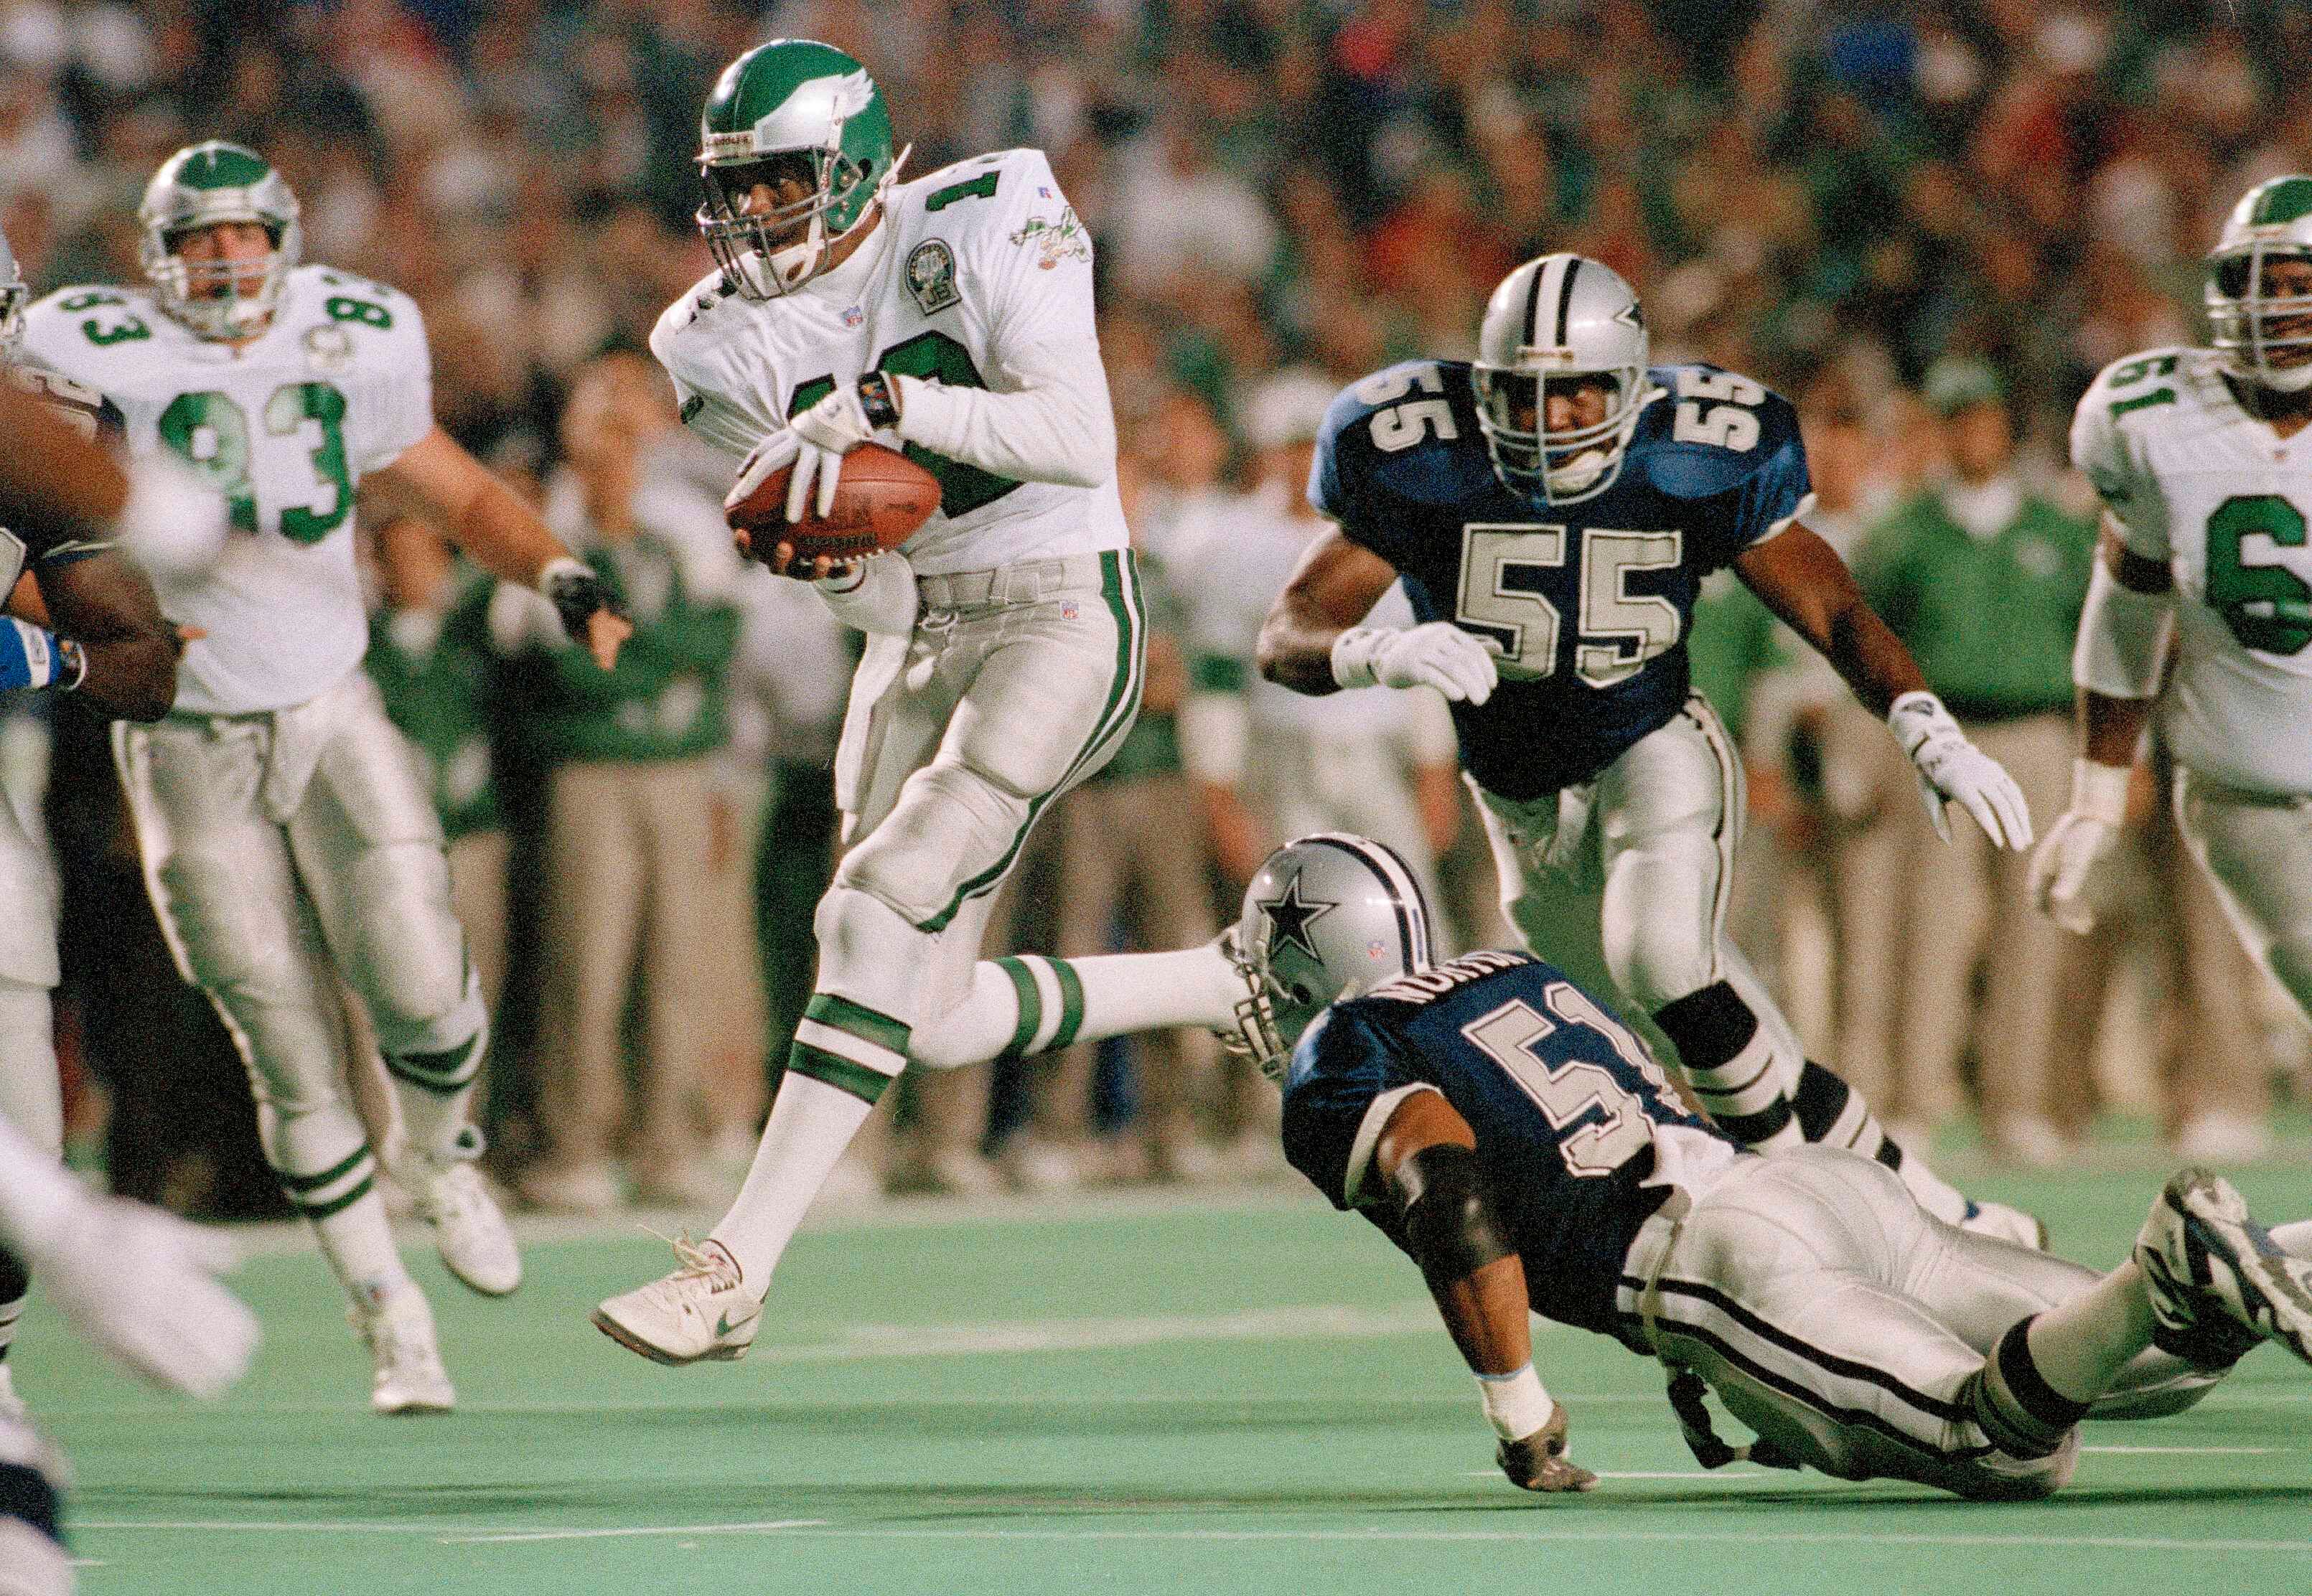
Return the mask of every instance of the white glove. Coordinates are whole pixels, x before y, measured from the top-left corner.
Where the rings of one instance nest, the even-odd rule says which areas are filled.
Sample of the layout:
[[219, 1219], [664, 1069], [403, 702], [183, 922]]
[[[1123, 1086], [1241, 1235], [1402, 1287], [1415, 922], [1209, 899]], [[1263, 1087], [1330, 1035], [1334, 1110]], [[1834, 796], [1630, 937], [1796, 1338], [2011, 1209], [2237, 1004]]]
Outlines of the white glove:
[[1333, 677], [1344, 689], [1378, 685], [1393, 688], [1432, 686], [1449, 700], [1483, 706], [1499, 681], [1495, 658], [1502, 651], [1497, 641], [1466, 632], [1451, 623], [1440, 621], [1405, 629], [1357, 627], [1343, 632], [1334, 641], [1330, 652]]
[[153, 1382], [204, 1399], [218, 1397], [245, 1373], [260, 1335], [255, 1315], [211, 1276], [232, 1268], [235, 1252], [228, 1238], [139, 1203], [91, 1196], [74, 1203], [66, 1217], [26, 1260], [66, 1319], [105, 1350]]
[[2066, 929], [2084, 936], [2115, 894], [2117, 882], [2108, 867], [2122, 843], [2130, 770], [2075, 760], [2071, 805], [2037, 849], [2031, 864], [2030, 892], [2035, 907]]
[[127, 464], [128, 494], [114, 522], [113, 532], [120, 550], [148, 571], [167, 579], [185, 579], [211, 570], [223, 553], [232, 527], [224, 497], [171, 458], [146, 456]]
[[838, 383], [824, 397], [793, 418], [789, 425], [801, 445], [788, 492], [785, 512], [791, 524], [801, 520], [814, 481], [817, 484], [816, 514], [822, 519], [831, 513], [843, 456], [871, 439], [873, 432], [854, 384]]
[[723, 501], [726, 514], [748, 498], [769, 477], [796, 459], [801, 441], [792, 428], [782, 428], [765, 436], [743, 459], [736, 480]]
[[1953, 801], [1963, 805], [1995, 845], [2020, 850], [2029, 847], [2033, 837], [2027, 805], [2019, 787], [2003, 767], [1974, 746], [1934, 693], [1916, 690], [1896, 700], [1887, 718], [1890, 729], [1917, 768], [1922, 800], [1939, 836], [1947, 842], [1951, 835], [1945, 804]]

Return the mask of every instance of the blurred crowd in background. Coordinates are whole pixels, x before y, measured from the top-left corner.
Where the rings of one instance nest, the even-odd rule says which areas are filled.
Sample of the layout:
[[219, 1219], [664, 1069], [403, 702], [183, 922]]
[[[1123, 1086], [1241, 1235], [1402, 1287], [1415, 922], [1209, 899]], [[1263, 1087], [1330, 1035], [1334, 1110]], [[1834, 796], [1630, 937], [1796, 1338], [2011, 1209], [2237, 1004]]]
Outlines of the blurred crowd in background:
[[[878, 76], [915, 174], [994, 147], [1041, 146], [1094, 238], [1127, 513], [1160, 590], [1142, 728], [1118, 761], [1042, 825], [1009, 939], [1067, 954], [1209, 937], [1266, 846], [1321, 824], [1383, 833], [1418, 859], [1464, 946], [1505, 940], [1440, 705], [1406, 695], [1331, 703], [1269, 692], [1248, 669], [1257, 615], [1314, 528], [1297, 494], [1326, 395], [1398, 357], [1467, 355], [1485, 294], [1518, 259], [1550, 249], [1603, 257], [1641, 289], [1660, 362], [1704, 358], [1762, 379], [1800, 402], [1829, 535], [1986, 749], [2016, 769], [2043, 830], [2064, 807], [2069, 651], [2093, 536], [2089, 500], [2062, 458], [2069, 406], [2099, 366], [2134, 349], [2198, 338], [2199, 257], [2249, 183], [2312, 164], [2312, 110], [2293, 65], [2312, 52], [2312, 6], [2263, 0], [798, 0], [765, 8], [707, 0], [355, 0], [258, 8], [225, 0], [0, 0], [0, 219], [35, 286], [137, 279], [135, 198], [168, 152], [197, 136], [241, 140], [276, 161], [303, 203], [307, 256], [397, 284], [425, 309], [441, 420], [616, 579], [642, 629], [608, 693], [590, 685], [519, 596], [492, 593], [416, 524], [366, 525], [379, 604], [372, 670], [435, 769], [468, 928], [502, 1006], [489, 1118], [499, 1172], [538, 1206], [592, 1211], [634, 1199], [711, 1206], [732, 1189], [810, 976], [809, 915], [835, 848], [827, 776], [850, 652], [812, 599], [731, 557], [717, 509], [731, 467], [681, 436], [644, 343], [652, 319], [710, 266], [692, 227], [698, 109], [719, 66], [764, 37], [800, 33], [850, 49]], [[1996, 1153], [2038, 1165], [2071, 1158], [2104, 1107], [2148, 1115], [2194, 1157], [2253, 1156], [2305, 1042], [2237, 949], [2145, 782], [2135, 912], [2091, 943], [2029, 915], [2017, 861], [1931, 837], [1893, 743], [1738, 593], [1720, 593], [1695, 624], [1696, 677], [1745, 739], [1752, 820], [1736, 933], [1787, 999], [1808, 1041], [1914, 1136], [1971, 1110]], [[0, 746], [20, 794], [41, 782], [66, 882], [66, 1045], [123, 1190], [216, 1212], [270, 1202], [223, 1035], [167, 970], [92, 727], [17, 715]], [[838, 1183], [962, 1190], [1256, 1173], [1275, 1166], [1270, 1099], [1194, 1037], [915, 1080], [889, 1134], [865, 1139]]]

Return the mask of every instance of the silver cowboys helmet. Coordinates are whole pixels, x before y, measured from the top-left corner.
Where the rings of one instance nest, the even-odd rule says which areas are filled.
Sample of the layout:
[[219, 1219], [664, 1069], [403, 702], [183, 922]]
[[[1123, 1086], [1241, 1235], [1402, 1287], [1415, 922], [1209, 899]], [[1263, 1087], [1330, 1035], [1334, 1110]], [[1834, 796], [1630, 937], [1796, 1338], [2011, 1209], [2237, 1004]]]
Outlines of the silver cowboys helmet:
[[[1637, 296], [1623, 278], [1602, 262], [1559, 252], [1528, 261], [1506, 276], [1492, 294], [1482, 319], [1473, 374], [1479, 421], [1499, 479], [1512, 491], [1553, 505], [1578, 502], [1605, 492], [1615, 482], [1646, 398], [1649, 337]], [[1546, 397], [1563, 385], [1602, 379], [1608, 387], [1606, 417], [1594, 424], [1554, 432], [1547, 428]]]
[[[231, 340], [254, 336], [268, 325], [302, 249], [298, 201], [278, 172], [255, 153], [239, 145], [214, 140], [180, 149], [164, 161], [149, 183], [138, 208], [141, 261], [164, 312], [203, 339]], [[263, 226], [272, 242], [258, 284], [252, 292], [242, 290], [250, 265], [226, 261], [188, 262], [175, 251], [184, 234], [224, 222], [252, 222]]]
[[1270, 1078], [1281, 1080], [1293, 1048], [1313, 1020], [1330, 1003], [1361, 994], [1388, 980], [1429, 967], [1435, 961], [1428, 907], [1412, 873], [1399, 856], [1383, 844], [1346, 833], [1318, 833], [1288, 843], [1267, 857], [1247, 890], [1230, 954], [1249, 991], [1238, 1008], [1239, 1036], [1229, 1039], [1233, 1051], [1248, 1053]]
[[2204, 302], [2211, 324], [2213, 347], [2225, 353], [2229, 370], [2238, 377], [2273, 390], [2296, 392], [2312, 388], [2312, 292], [2282, 296], [2267, 294], [2264, 267], [2268, 262], [2281, 258], [2312, 261], [2312, 177], [2291, 175], [2270, 179], [2249, 190], [2233, 209], [2208, 260]]
[[23, 329], [23, 314], [29, 301], [29, 289], [20, 264], [4, 232], [0, 232], [0, 360], [13, 360], [20, 349]]

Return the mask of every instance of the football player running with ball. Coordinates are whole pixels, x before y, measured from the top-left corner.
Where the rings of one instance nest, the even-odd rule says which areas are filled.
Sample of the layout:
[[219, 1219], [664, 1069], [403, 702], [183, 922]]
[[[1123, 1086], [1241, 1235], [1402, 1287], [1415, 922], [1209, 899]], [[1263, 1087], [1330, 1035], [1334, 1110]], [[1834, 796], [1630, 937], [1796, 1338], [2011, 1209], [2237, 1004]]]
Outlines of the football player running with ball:
[[[769, 548], [773, 569], [817, 581], [839, 615], [871, 634], [852, 691], [835, 777], [849, 849], [814, 918], [820, 950], [816, 986], [743, 1189], [703, 1246], [679, 1245], [673, 1274], [600, 1304], [594, 1322], [625, 1347], [669, 1365], [740, 1356], [753, 1341], [774, 1267], [812, 1199], [876, 1101], [910, 1060], [935, 1052], [977, 989], [974, 964], [994, 894], [1050, 799], [1101, 766], [1133, 722], [1140, 695], [1143, 622], [1115, 478], [1115, 432], [1094, 323], [1090, 243], [1038, 151], [984, 155], [904, 184], [885, 101], [858, 61], [821, 43], [781, 39], [745, 53], [726, 69], [704, 110], [700, 225], [721, 267], [667, 311], [652, 336], [693, 432], [744, 460], [731, 502], [792, 467], [786, 519], [828, 510], [845, 453], [875, 437], [898, 444], [940, 482], [941, 509], [904, 545], [841, 573], [791, 563], [792, 545]], [[1201, 964], [1209, 1000], [1225, 1016], [1242, 990], [1222, 960]]]
[[2034, 890], [2041, 907], [2061, 924], [2084, 933], [2111, 901], [2129, 781], [2145, 728], [2155, 714], [2176, 764], [2175, 808], [2183, 837], [2212, 881], [2246, 946], [2310, 1017], [2312, 1011], [2312, 569], [2306, 516], [2312, 511], [2312, 176], [2282, 176], [2258, 185], [2238, 203], [2210, 257], [2206, 295], [2213, 347], [2154, 349], [2106, 368], [2080, 401], [2071, 430], [2072, 459], [2099, 493], [2106, 513], [2072, 664], [2083, 741], [2070, 807], [2034, 858]]
[[[2156, 1200], [2128, 1260], [2108, 1274], [1936, 1220], [1881, 1162], [1825, 1146], [1762, 1158], [1679, 1106], [1638, 1039], [1602, 1004], [1553, 966], [1523, 953], [1481, 953], [1432, 965], [1424, 904], [1399, 859], [1362, 838], [1319, 834], [1273, 854], [1248, 893], [1237, 938], [1251, 990], [1245, 1040], [1283, 1088], [1283, 1136], [1288, 1157], [1336, 1207], [1362, 1214], [1417, 1265], [1476, 1383], [1504, 1473], [1528, 1491], [1589, 1490], [1598, 1481], [1567, 1455], [1568, 1419], [1533, 1367], [1528, 1312], [1613, 1338], [1666, 1365], [1672, 1406], [1698, 1461], [1813, 1469], [1843, 1478], [1900, 1478], [1982, 1500], [2044, 1498], [2071, 1478], [2080, 1419], [2160, 1417], [2194, 1403], [2244, 1355], [2268, 1339], [2312, 1362], [2312, 1265], [2291, 1253], [2312, 1241], [2312, 1221], [2266, 1233], [2224, 1182], [2195, 1170], [2176, 1174]], [[1760, 1440], [1737, 1448], [1715, 1435], [1702, 1396], [1706, 1387]]]
[[[1553, 937], [1551, 900], [1583, 894], [1613, 989], [1650, 1016], [1675, 1046], [1687, 1084], [1721, 1129], [1762, 1152], [1823, 1142], [1879, 1159], [1939, 1217], [2027, 1242], [2038, 1239], [2036, 1221], [1997, 1205], [1974, 1205], [1890, 1140], [1840, 1077], [1804, 1058], [1793, 1033], [1724, 933], [1724, 914], [1745, 805], [1741, 762], [1706, 702], [1690, 691], [1685, 639], [1702, 579], [1724, 565], [1835, 666], [1914, 758], [1928, 812], [1945, 834], [1955, 802], [2000, 845], [2029, 845], [2025, 800], [2006, 772], [1969, 743], [1827, 544], [1801, 523], [1813, 501], [1796, 415], [1788, 402], [1746, 378], [1703, 364], [1654, 368], [1640, 301], [1611, 268], [1573, 254], [1553, 254], [1524, 263], [1498, 285], [1482, 318], [1476, 362], [1410, 362], [1377, 372], [1343, 393], [1328, 415], [1309, 484], [1310, 501], [1337, 526], [1313, 544], [1263, 629], [1260, 665], [1271, 678], [1311, 694], [1371, 685], [1436, 687], [1451, 702], [1465, 767], [1495, 854], [1506, 913], [1530, 947]], [[1408, 630], [1364, 624], [1373, 603], [1401, 578], [1420, 623]]]
[[352, 531], [357, 484], [406, 497], [495, 575], [545, 591], [571, 632], [607, 667], [629, 627], [610, 610], [600, 585], [527, 507], [434, 423], [429, 357], [417, 306], [397, 291], [300, 260], [298, 204], [283, 179], [253, 152], [214, 141], [176, 152], [153, 177], [138, 210], [149, 291], [78, 286], [48, 296], [27, 313], [28, 355], [101, 395], [122, 417], [131, 454], [174, 458], [226, 500], [232, 530], [204, 558], [155, 565], [155, 586], [169, 620], [202, 634], [186, 650], [173, 712], [155, 726], [116, 726], [114, 746], [155, 908], [182, 975], [208, 994], [250, 1068], [265, 1153], [292, 1204], [312, 1224], [373, 1359], [372, 1406], [381, 1413], [447, 1410], [455, 1401], [425, 1297], [399, 1260], [373, 1180], [378, 1163], [349, 1092], [339, 976], [359, 994], [373, 1021], [407, 1134], [392, 1173], [412, 1193], [452, 1274], [478, 1293], [503, 1295], [520, 1283], [520, 1255], [472, 1161], [481, 1149], [467, 1109], [489, 1034], [480, 988], [451, 905], [442, 835], [411, 757], [360, 666], [368, 635]]

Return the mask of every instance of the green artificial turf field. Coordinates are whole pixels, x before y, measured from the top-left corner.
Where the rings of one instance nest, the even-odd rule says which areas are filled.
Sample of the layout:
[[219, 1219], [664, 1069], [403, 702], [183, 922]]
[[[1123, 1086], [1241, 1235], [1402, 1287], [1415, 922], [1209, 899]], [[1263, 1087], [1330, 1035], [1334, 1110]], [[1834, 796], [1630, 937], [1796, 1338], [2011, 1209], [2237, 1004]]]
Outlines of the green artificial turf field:
[[[1531, 1498], [1499, 1478], [1468, 1383], [1411, 1269], [1363, 1225], [1282, 1189], [1204, 1201], [1125, 1198], [949, 1218], [921, 1208], [807, 1231], [787, 1255], [756, 1352], [741, 1363], [669, 1371], [618, 1349], [587, 1324], [591, 1302], [666, 1268], [666, 1250], [628, 1225], [540, 1234], [522, 1291], [504, 1303], [473, 1298], [423, 1258], [462, 1407], [447, 1418], [378, 1420], [366, 1412], [366, 1368], [317, 1257], [290, 1242], [249, 1261], [235, 1282], [265, 1319], [267, 1339], [250, 1381], [215, 1409], [152, 1397], [62, 1333], [37, 1305], [16, 1357], [21, 1388], [75, 1464], [74, 1541], [84, 1592], [300, 1596], [427, 1592], [1220, 1591], [1690, 1591], [1701, 1595], [2312, 1590], [2312, 1372], [2266, 1348], [2194, 1412], [2154, 1424], [2090, 1426], [2076, 1486], [2051, 1504], [1980, 1507], [1891, 1483], [1862, 1486], [1741, 1467], [1703, 1474], [1677, 1439], [1655, 1368], [1600, 1339], [1555, 1329], [1537, 1337], [1537, 1363], [1572, 1412], [1576, 1456], [1607, 1478], [1589, 1497]], [[2160, 1177], [2138, 1170], [1971, 1183], [2045, 1215], [2063, 1252], [2098, 1263], [2119, 1258]], [[2238, 1183], [2267, 1219], [2312, 1214], [2312, 1173], [2299, 1164], [2250, 1172]]]

